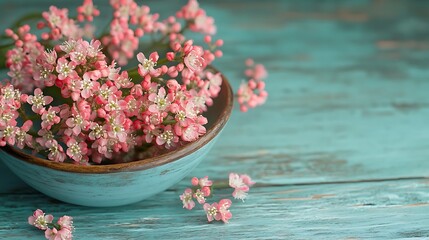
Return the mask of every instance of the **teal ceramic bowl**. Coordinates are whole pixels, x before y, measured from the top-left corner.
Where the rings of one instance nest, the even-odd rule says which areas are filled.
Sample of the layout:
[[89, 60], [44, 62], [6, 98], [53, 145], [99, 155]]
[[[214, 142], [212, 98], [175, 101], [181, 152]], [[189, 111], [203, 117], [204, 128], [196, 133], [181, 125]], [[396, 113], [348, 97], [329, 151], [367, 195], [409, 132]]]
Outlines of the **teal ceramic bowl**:
[[232, 110], [233, 98], [231, 87], [224, 77], [221, 91], [206, 115], [209, 120], [207, 128], [207, 133], [196, 141], [188, 144], [176, 150], [154, 157], [126, 163], [103, 165], [79, 166], [67, 163], [59, 163], [50, 161], [33, 156], [11, 147], [3, 147], [0, 151], [0, 159], [20, 178], [31, 187], [53, 198], [66, 202], [79, 205], [98, 207], [117, 206], [134, 203], [145, 199], [165, 190], [178, 182], [186, 176], [197, 166], [212, 147], [229, 118]]

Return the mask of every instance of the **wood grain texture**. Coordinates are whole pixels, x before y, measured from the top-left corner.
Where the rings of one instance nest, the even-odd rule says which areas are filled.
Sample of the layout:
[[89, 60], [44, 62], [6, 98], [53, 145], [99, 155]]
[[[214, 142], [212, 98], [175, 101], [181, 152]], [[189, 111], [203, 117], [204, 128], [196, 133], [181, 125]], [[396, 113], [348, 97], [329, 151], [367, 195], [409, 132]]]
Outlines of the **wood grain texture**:
[[[429, 230], [427, 226], [427, 214], [429, 210], [429, 179], [424, 180], [406, 180], [402, 181], [346, 184], [332, 184], [301, 186], [256, 187], [251, 190], [249, 199], [245, 202], [233, 201], [232, 208], [233, 217], [229, 224], [213, 223], [207, 224], [202, 208], [190, 211], [181, 208], [178, 197], [180, 190], [169, 190], [145, 201], [133, 205], [117, 208], [93, 208], [74, 206], [58, 202], [39, 194], [34, 193], [1, 195], [2, 209], [2, 223], [0, 227], [0, 238], [6, 236], [10, 239], [41, 239], [38, 232], [25, 223], [27, 216], [35, 208], [42, 208], [55, 215], [67, 214], [74, 216], [76, 230], [75, 235], [76, 239], [170, 239], [174, 238], [185, 239], [245, 239], [249, 238], [264, 239], [366, 239], [429, 238]], [[232, 190], [226, 189], [216, 191], [216, 198], [226, 197]]]
[[[215, 179], [224, 179], [230, 171], [249, 173], [260, 185], [252, 190], [249, 200], [242, 204], [233, 204], [232, 211], [234, 216], [229, 225], [207, 224], [201, 211], [182, 210], [177, 195], [189, 184], [187, 178], [169, 190], [147, 201], [120, 208], [99, 209], [71, 206], [31, 192], [0, 195], [0, 239], [42, 239], [39, 235], [25, 224], [26, 217], [38, 206], [56, 215], [69, 214], [75, 217], [76, 239], [138, 239], [147, 238], [280, 239], [429, 239], [429, 180], [429, 133], [427, 126], [429, 118], [429, 53], [429, 1], [314, 1], [235, 1], [219, 0], [202, 2], [209, 15], [215, 16], [218, 27], [218, 36], [225, 40], [224, 57], [215, 64], [217, 68], [222, 69], [235, 88], [241, 83], [244, 59], [250, 57], [265, 64], [270, 74], [266, 85], [270, 95], [265, 107], [243, 114], [235, 112], [209, 156], [189, 176], [210, 176]], [[45, 8], [49, 1], [17, 1], [0, 3], [3, 18], [1, 25], [5, 26], [15, 18], [17, 8], [22, 13]], [[163, 16], [172, 13], [186, 1], [144, 1]], [[56, 1], [56, 5], [71, 6], [72, 1]], [[226, 196], [228, 190], [220, 190], [218, 197]], [[104, 9], [103, 1], [96, 1], [97, 5]]]

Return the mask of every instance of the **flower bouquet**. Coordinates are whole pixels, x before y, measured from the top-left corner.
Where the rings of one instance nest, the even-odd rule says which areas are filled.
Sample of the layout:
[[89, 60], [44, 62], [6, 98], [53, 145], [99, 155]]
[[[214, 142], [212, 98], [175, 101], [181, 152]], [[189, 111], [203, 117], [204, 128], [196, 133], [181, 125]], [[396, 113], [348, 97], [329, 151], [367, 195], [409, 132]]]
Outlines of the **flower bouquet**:
[[[219, 94], [223, 79], [222, 73], [211, 66], [213, 62], [224, 55], [220, 49], [224, 43], [221, 39], [213, 40], [216, 29], [213, 18], [208, 16], [195, 0], [191, 0], [174, 15], [160, 21], [160, 14], [151, 13], [149, 6], [139, 6], [132, 0], [111, 0], [113, 15], [108, 27], [102, 32], [95, 33], [96, 27], [90, 23], [101, 13], [91, 0], [84, 0], [83, 5], [77, 7], [75, 18], [70, 17], [68, 9], [51, 6], [48, 11], [42, 13], [36, 26], [25, 25], [12, 29], [6, 29], [5, 35], [14, 41], [2, 47], [7, 47], [6, 64], [9, 78], [3, 81], [0, 88], [0, 145], [27, 149], [41, 157], [56, 162], [71, 162], [79, 165], [102, 164], [131, 161], [171, 151], [198, 139], [206, 133], [207, 120], [205, 113]], [[241, 111], [264, 103], [267, 96], [263, 79], [266, 75], [265, 67], [248, 59], [245, 74], [248, 80], [242, 83], [237, 93]], [[195, 39], [189, 39], [184, 35], [190, 32], [200, 33]], [[38, 35], [31, 33], [31, 27], [39, 28]]]

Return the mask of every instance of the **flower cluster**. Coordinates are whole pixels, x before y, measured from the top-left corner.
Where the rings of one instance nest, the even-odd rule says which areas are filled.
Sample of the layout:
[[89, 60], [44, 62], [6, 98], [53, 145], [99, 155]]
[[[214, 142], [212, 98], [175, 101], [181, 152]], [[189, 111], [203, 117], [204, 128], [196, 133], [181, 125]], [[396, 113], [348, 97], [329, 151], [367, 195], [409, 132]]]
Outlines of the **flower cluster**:
[[[207, 198], [212, 196], [212, 191], [213, 183], [207, 176], [199, 179], [194, 176], [191, 180], [192, 188], [186, 188], [182, 195], [180, 195], [180, 199], [183, 204], [183, 208], [191, 210], [195, 207], [195, 203], [194, 199], [201, 205], [203, 205], [203, 208], [206, 213], [208, 221], [210, 222], [214, 220], [218, 221], [222, 221], [226, 224], [232, 218], [232, 214], [229, 209], [233, 202], [229, 199], [222, 199], [218, 202], [210, 204], [206, 202]], [[243, 200], [247, 197], [247, 193], [252, 185], [255, 184], [248, 175], [240, 175], [236, 173], [230, 173], [229, 178], [229, 186], [235, 190], [232, 195], [235, 199], [239, 199]]]
[[58, 219], [56, 223], [52, 223], [54, 218], [53, 215], [46, 215], [42, 210], [38, 209], [33, 213], [33, 215], [28, 217], [28, 223], [33, 226], [41, 230], [44, 230], [46, 239], [53, 240], [68, 240], [72, 239], [72, 233], [74, 229], [73, 224], [73, 218], [69, 216], [63, 216]]
[[267, 76], [267, 72], [265, 68], [262, 64], [255, 64], [252, 59], [248, 59], [246, 62], [248, 69], [246, 69], [245, 74], [248, 79], [248, 81], [242, 83], [239, 88], [237, 93], [238, 97], [238, 101], [240, 105], [240, 110], [244, 112], [248, 111], [249, 108], [253, 108], [258, 106], [264, 104], [268, 95], [267, 91], [265, 89], [265, 84], [264, 80]]
[[[216, 31], [213, 18], [208, 16], [195, 0], [191, 0], [173, 16], [161, 21], [159, 14], [151, 13], [149, 6], [140, 6], [133, 0], [110, 0], [114, 12], [109, 30], [96, 39], [89, 23], [101, 13], [90, 0], [84, 0], [83, 5], [79, 6], [75, 18], [69, 16], [69, 10], [52, 6], [41, 14], [41, 21], [36, 25], [42, 32], [40, 36], [30, 33], [31, 27], [27, 25], [14, 29], [7, 29], [5, 34], [13, 40], [13, 48], [8, 51], [6, 57], [9, 79], [0, 85], [0, 145], [14, 145], [20, 148], [27, 147], [53, 161], [59, 162], [68, 161], [78, 164], [100, 163], [125, 152], [132, 154], [146, 149], [171, 149], [196, 140], [206, 132], [205, 125], [208, 121], [204, 114], [219, 94], [223, 79], [222, 74], [210, 67], [214, 60], [224, 55], [220, 49], [224, 42], [220, 39], [214, 40], [212, 36]], [[255, 65], [245, 72], [250, 81], [239, 89], [238, 98], [242, 110], [262, 104], [267, 96], [262, 79], [267, 75], [263, 65]], [[201, 45], [185, 37], [186, 30], [203, 34]], [[121, 68], [133, 57], [138, 63], [125, 70]], [[155, 41], [151, 42], [141, 40], [148, 35]], [[139, 52], [139, 46], [146, 51]]]

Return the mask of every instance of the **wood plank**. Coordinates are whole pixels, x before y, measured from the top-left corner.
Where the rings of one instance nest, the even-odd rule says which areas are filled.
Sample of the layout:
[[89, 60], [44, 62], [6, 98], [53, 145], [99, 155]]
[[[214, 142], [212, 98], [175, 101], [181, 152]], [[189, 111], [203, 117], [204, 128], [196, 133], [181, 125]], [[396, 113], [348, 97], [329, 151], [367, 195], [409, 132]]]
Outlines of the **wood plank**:
[[[344, 184], [332, 184], [301, 186], [253, 187], [245, 203], [234, 201], [231, 209], [233, 216], [229, 224], [207, 223], [202, 209], [189, 211], [182, 208], [178, 195], [184, 189], [167, 191], [148, 200], [129, 206], [117, 208], [92, 208], [75, 206], [61, 203], [36, 193], [0, 195], [0, 219], [3, 219], [0, 228], [0, 239], [41, 239], [41, 233], [25, 223], [28, 215], [36, 208], [42, 208], [58, 217], [64, 214], [73, 216], [76, 229], [75, 239], [170, 239], [174, 237], [190, 239], [245, 239], [249, 238], [266, 239], [390, 239], [403, 238], [423, 239], [429, 237], [429, 231], [427, 227], [427, 214], [429, 210], [429, 180], [413, 180]], [[232, 191], [228, 189], [218, 189], [213, 200], [229, 196]]]

